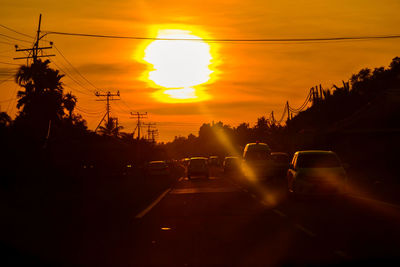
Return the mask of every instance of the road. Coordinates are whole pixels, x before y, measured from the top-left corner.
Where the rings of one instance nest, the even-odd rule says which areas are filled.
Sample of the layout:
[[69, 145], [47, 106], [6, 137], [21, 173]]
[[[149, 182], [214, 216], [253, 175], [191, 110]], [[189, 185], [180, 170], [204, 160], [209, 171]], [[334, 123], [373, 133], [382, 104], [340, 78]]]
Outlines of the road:
[[178, 182], [142, 211], [132, 215], [131, 219], [117, 227], [109, 233], [98, 235], [81, 248], [79, 262], [83, 264], [138, 265], [158, 265], [193, 266], [213, 264], [247, 266], [253, 264], [260, 264], [272, 266], [293, 265], [362, 264], [368, 263], [398, 265], [400, 257], [400, 211], [399, 207], [358, 197], [308, 199], [304, 200], [287, 200], [279, 198], [273, 191], [259, 186], [247, 187], [237, 179], [226, 177], [212, 177], [208, 180], [181, 178]]

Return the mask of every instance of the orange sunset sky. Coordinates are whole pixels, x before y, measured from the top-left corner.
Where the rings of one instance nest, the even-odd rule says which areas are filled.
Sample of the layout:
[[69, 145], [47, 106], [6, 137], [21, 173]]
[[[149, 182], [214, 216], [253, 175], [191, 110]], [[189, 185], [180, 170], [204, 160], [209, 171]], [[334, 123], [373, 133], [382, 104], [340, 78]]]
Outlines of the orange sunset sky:
[[[148, 112], [148, 118], [143, 122], [155, 122], [159, 131], [158, 141], [170, 141], [177, 135], [197, 134], [200, 125], [205, 122], [220, 121], [235, 127], [242, 122], [249, 122], [252, 126], [258, 117], [268, 116], [272, 109], [279, 119], [287, 99], [293, 108], [301, 105], [311, 87], [320, 84], [326, 88], [345, 80], [364, 67], [374, 68], [388, 65], [393, 57], [400, 56], [400, 39], [325, 42], [311, 43], [250, 43], [179, 41], [145, 41], [141, 40], [93, 38], [50, 34], [42, 39], [54, 42], [55, 46], [78, 71], [97, 88], [103, 91], [120, 92], [122, 101], [112, 101], [111, 110], [112, 116], [116, 116], [126, 132], [132, 132], [137, 125], [128, 112]], [[226, 38], [232, 39], [338, 37], [400, 34], [400, 0], [333, 0], [231, 1], [119, 0], [111, 1], [99, 0], [61, 1], [39, 0], [0, 0], [0, 24], [34, 37], [37, 26], [39, 14], [42, 14], [42, 31], [52, 31], [109, 35], [151, 37]], [[54, 47], [45, 53], [57, 55], [51, 59], [67, 76], [63, 78], [65, 92], [71, 91], [78, 97], [77, 110], [87, 120], [89, 128], [93, 130], [105, 113], [105, 102], [96, 101], [95, 88], [80, 76], [65, 60]], [[26, 48], [34, 40], [0, 27], [0, 74], [0, 82], [7, 79], [18, 66], [9, 64], [26, 63], [12, 59], [25, 54], [15, 52], [14, 43]], [[0, 99], [1, 111], [7, 111], [13, 118], [17, 112], [15, 96], [18, 88], [12, 80], [0, 83]], [[165, 94], [165, 90], [185, 90], [176, 92]], [[25, 41], [9, 39], [5, 34]]]

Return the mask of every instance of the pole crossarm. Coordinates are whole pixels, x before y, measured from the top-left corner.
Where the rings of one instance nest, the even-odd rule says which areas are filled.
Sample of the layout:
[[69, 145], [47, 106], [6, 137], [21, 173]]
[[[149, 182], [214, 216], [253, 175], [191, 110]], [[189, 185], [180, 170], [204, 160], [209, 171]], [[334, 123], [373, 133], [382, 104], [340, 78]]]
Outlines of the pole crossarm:
[[109, 91], [108, 91], [105, 93], [95, 92], [95, 96], [100, 97], [105, 97], [102, 99], [98, 99], [95, 101], [106, 101], [106, 113], [102, 120], [100, 121], [99, 126], [103, 120], [106, 115], [107, 117], [107, 124], [110, 124], [110, 115], [109, 117], [110, 109], [110, 101], [119, 100], [121, 99], [116, 99], [112, 97], [116, 96], [120, 97], [120, 93], [118, 90], [117, 93], [112, 93]]

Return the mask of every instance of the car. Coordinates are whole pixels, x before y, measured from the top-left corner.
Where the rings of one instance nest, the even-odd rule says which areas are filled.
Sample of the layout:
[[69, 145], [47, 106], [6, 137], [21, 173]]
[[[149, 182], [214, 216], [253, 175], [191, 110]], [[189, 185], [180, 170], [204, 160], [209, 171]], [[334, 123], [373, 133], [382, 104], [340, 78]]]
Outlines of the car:
[[190, 160], [188, 164], [187, 171], [187, 176], [189, 180], [193, 178], [195, 176], [203, 176], [208, 179], [209, 178], [209, 174], [208, 159], [204, 157], [191, 157]]
[[258, 142], [254, 143], [249, 143], [245, 146], [243, 154], [242, 167], [242, 171], [245, 177], [250, 181], [265, 182], [271, 181], [273, 174], [273, 161], [271, 155], [271, 150], [267, 143], [263, 143]]
[[150, 176], [169, 176], [170, 174], [170, 170], [168, 164], [164, 161], [150, 161], [147, 166], [147, 174]]
[[223, 164], [224, 172], [224, 174], [231, 174], [235, 172], [239, 172], [240, 170], [241, 160], [239, 157], [231, 156], [227, 156], [229, 157], [225, 157]]
[[272, 152], [271, 155], [271, 157], [274, 163], [274, 175], [276, 178], [283, 179], [286, 177], [287, 171], [289, 167], [290, 161], [291, 160], [289, 154], [284, 152]]
[[344, 167], [336, 153], [332, 151], [314, 150], [310, 150], [308, 151], [297, 151], [294, 155], [287, 171], [287, 187], [289, 196], [336, 195], [346, 193], [348, 178]]
[[218, 156], [211, 156], [208, 158], [208, 162], [209, 166], [219, 166], [219, 160]]

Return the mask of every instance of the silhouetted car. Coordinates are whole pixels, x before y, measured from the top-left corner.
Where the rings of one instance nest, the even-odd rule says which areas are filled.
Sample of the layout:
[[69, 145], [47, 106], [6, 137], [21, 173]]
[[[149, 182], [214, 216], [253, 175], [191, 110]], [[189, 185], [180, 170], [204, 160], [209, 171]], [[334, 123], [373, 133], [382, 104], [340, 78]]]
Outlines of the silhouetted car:
[[294, 196], [303, 195], [334, 195], [346, 193], [347, 181], [347, 176], [344, 168], [338, 156], [334, 152], [330, 151], [310, 150], [312, 151], [299, 151], [295, 153], [291, 162], [287, 173], [288, 191], [289, 195], [296, 195]]
[[282, 152], [272, 152], [271, 155], [271, 157], [274, 163], [274, 176], [278, 178], [285, 178], [289, 167], [290, 162], [290, 158], [289, 154]]
[[169, 176], [170, 174], [170, 170], [166, 162], [164, 161], [152, 161], [148, 163], [147, 168], [147, 174], [150, 176]]
[[208, 159], [204, 157], [194, 157], [190, 159], [187, 170], [187, 175], [188, 179], [190, 179], [195, 176], [203, 176], [208, 179], [209, 178], [209, 174]]
[[183, 165], [183, 166], [187, 167], [190, 160], [190, 158], [185, 158], [181, 160], [181, 161]]
[[225, 174], [230, 174], [241, 171], [240, 170], [241, 160], [239, 157], [229, 156], [230, 157], [225, 157], [223, 164]]
[[266, 143], [261, 143], [257, 142], [255, 143], [249, 143], [245, 146], [243, 154], [242, 167], [243, 174], [250, 180], [254, 180], [255, 179], [262, 182], [271, 180], [273, 176], [273, 161], [271, 157], [271, 150]]
[[208, 158], [208, 162], [209, 166], [219, 166], [219, 160], [218, 156], [211, 156]]

